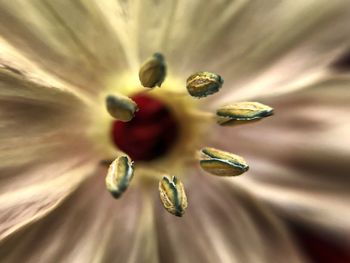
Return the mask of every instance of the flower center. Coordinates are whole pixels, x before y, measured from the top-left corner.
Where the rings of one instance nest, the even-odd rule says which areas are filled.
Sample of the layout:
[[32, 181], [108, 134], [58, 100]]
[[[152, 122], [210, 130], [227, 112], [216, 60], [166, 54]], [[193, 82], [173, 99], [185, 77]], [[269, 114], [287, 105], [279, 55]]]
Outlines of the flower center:
[[114, 121], [113, 120], [111, 134], [114, 144], [122, 151], [129, 155], [132, 160], [139, 161], [150, 161], [158, 158], [168, 153], [177, 141], [179, 134], [179, 125], [177, 120], [171, 110], [161, 101], [153, 97], [142, 94], [138, 94], [130, 98], [138, 105], [139, 111], [137, 111], [134, 118], [130, 122]]
[[[186, 93], [176, 92], [168, 86], [164, 85], [161, 87], [166, 75], [166, 66], [164, 56], [156, 53], [141, 66], [139, 73], [139, 80], [144, 88], [153, 89], [152, 94], [148, 92], [139, 93], [130, 98], [120, 93], [106, 94], [105, 101], [105, 110], [113, 120], [110, 132], [111, 138], [118, 150], [116, 159], [102, 161], [101, 164], [110, 163], [105, 179], [106, 187], [114, 198], [119, 198], [125, 192], [136, 172], [138, 172], [137, 181], [143, 185], [152, 186], [155, 180], [159, 181], [158, 186], [161, 201], [165, 209], [170, 213], [176, 216], [182, 216], [188, 206], [186, 194], [181, 178], [187, 165], [198, 161], [201, 168], [205, 171], [217, 176], [237, 176], [247, 171], [249, 167], [243, 158], [232, 153], [209, 147], [198, 150], [200, 140], [204, 135], [208, 122], [216, 121], [218, 125], [227, 126], [242, 124], [256, 121], [273, 114], [272, 108], [257, 102], [242, 102], [224, 106], [218, 109], [216, 113], [204, 112], [196, 108], [197, 104], [189, 101]], [[186, 88], [191, 97], [202, 98], [218, 92], [223, 83], [223, 79], [218, 74], [202, 71], [191, 75], [186, 82]], [[132, 94], [131, 89], [127, 90], [124, 84], [124, 94]], [[134, 167], [134, 161], [141, 161], [136, 167]], [[146, 161], [152, 161], [151, 165]], [[154, 89], [157, 85], [160, 88]]]

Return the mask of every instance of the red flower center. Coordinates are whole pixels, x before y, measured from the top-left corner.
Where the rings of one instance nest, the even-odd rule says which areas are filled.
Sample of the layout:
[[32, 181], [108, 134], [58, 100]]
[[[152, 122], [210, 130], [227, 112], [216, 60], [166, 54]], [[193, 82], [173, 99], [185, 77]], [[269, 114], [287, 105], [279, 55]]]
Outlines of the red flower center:
[[127, 122], [115, 121], [112, 124], [112, 129], [111, 133], [113, 141], [119, 149], [129, 155], [132, 160], [137, 161], [148, 161], [153, 160], [167, 153], [175, 144], [179, 135], [179, 125], [174, 115], [163, 102], [152, 97], [140, 94], [132, 97], [133, 100], [137, 103], [139, 110], [131, 121]]

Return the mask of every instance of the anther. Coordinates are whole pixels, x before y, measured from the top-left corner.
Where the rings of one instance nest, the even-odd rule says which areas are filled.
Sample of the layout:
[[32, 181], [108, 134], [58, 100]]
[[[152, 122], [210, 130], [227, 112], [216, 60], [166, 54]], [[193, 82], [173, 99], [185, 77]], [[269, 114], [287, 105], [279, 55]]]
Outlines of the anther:
[[133, 163], [130, 158], [126, 155], [122, 155], [118, 157], [110, 164], [105, 181], [107, 190], [116, 198], [119, 198], [128, 187], [133, 176], [134, 171], [133, 164]]
[[183, 184], [178, 178], [174, 176], [170, 179], [165, 175], [159, 183], [159, 187], [160, 199], [165, 209], [170, 213], [176, 216], [182, 217], [185, 212], [185, 210], [188, 206], [187, 198]]
[[217, 120], [218, 124], [223, 126], [227, 126], [246, 123], [259, 120], [266, 117], [273, 115], [273, 108], [263, 104], [256, 102], [240, 102], [233, 104], [224, 106], [220, 108], [216, 111]]
[[186, 87], [188, 91], [191, 96], [199, 98], [208, 96], [209, 95], [213, 94], [219, 91], [219, 90], [223, 84], [224, 81], [223, 81], [222, 77], [214, 73], [208, 72], [197, 72], [188, 77], [186, 84]]
[[135, 115], [135, 112], [138, 111], [138, 107], [136, 103], [131, 99], [125, 96], [121, 95], [110, 95], [106, 97], [106, 106], [107, 110], [112, 117], [118, 120], [126, 122], [132, 120]]
[[141, 84], [145, 87], [152, 88], [156, 86], [160, 87], [164, 80], [166, 75], [166, 67], [165, 60], [163, 55], [159, 53], [155, 53], [152, 57], [148, 58], [143, 64], [140, 69], [139, 73], [139, 77]]
[[247, 171], [248, 171], [249, 167], [245, 160], [241, 157], [237, 155], [227, 152], [208, 147], [202, 149], [200, 153], [200, 165], [203, 170], [214, 175], [221, 176], [237, 176], [242, 174]]

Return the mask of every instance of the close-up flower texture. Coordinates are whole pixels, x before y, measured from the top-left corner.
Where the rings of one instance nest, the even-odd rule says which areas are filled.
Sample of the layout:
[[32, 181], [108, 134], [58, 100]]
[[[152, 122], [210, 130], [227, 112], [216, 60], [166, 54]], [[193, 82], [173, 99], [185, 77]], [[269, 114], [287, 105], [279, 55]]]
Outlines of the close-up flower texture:
[[9, 263], [114, 263], [329, 263], [348, 263], [350, 259], [350, 0], [50, 0], [0, 0], [0, 262]]

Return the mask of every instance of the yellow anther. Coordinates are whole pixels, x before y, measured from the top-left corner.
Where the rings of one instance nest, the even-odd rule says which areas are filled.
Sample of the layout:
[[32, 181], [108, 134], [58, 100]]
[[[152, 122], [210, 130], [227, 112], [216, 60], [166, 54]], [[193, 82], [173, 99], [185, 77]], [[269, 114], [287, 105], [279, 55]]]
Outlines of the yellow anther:
[[241, 157], [228, 152], [223, 151], [212, 148], [207, 147], [202, 149], [200, 153], [200, 165], [203, 170], [214, 175], [221, 176], [235, 176], [240, 175], [245, 172], [249, 169], [249, 167], [245, 160]]
[[217, 122], [221, 125], [226, 126], [250, 122], [259, 120], [266, 117], [273, 115], [273, 108], [263, 104], [256, 102], [240, 102], [233, 104], [224, 106], [218, 109], [216, 113], [217, 117]]
[[122, 121], [126, 122], [132, 120], [134, 116], [136, 111], [138, 111], [138, 107], [136, 103], [131, 99], [125, 96], [121, 95], [110, 95], [106, 97], [106, 106], [107, 110], [112, 117], [121, 121]]
[[159, 183], [160, 199], [165, 209], [173, 215], [181, 217], [185, 212], [185, 210], [188, 206], [187, 198], [183, 184], [178, 178], [174, 176], [170, 179], [167, 177], [165, 175]]
[[106, 187], [109, 192], [116, 198], [119, 198], [127, 188], [133, 176], [134, 169], [133, 167], [133, 163], [130, 158], [126, 155], [122, 155], [118, 157], [110, 164], [107, 175], [105, 179]]
[[141, 67], [139, 73], [139, 78], [141, 82], [141, 84], [145, 87], [152, 88], [156, 86], [160, 87], [164, 80], [166, 75], [166, 67], [165, 60], [163, 55], [159, 53], [155, 53], [155, 54], [144, 62], [144, 63]]
[[224, 81], [223, 81], [222, 77], [214, 73], [208, 72], [197, 72], [188, 77], [186, 85], [188, 91], [191, 96], [199, 98], [208, 96], [209, 95], [213, 94], [219, 91], [219, 90], [223, 84]]

